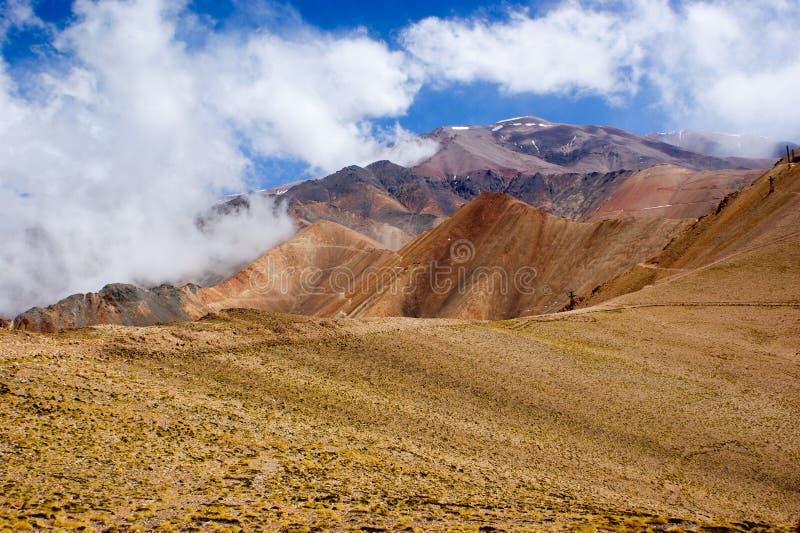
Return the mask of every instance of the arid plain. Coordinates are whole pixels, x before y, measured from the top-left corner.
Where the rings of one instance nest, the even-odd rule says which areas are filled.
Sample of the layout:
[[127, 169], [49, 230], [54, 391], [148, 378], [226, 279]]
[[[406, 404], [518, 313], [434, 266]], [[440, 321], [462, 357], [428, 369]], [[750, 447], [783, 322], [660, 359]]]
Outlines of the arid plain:
[[224, 311], [196, 322], [143, 328], [104, 326], [48, 335], [17, 331], [0, 331], [1, 516], [3, 528], [148, 530], [403, 531], [579, 530], [588, 531], [790, 531], [800, 516], [800, 297], [796, 283], [800, 256], [797, 238], [774, 243], [589, 309], [497, 322], [398, 318], [354, 320], [309, 318], [245, 310]]

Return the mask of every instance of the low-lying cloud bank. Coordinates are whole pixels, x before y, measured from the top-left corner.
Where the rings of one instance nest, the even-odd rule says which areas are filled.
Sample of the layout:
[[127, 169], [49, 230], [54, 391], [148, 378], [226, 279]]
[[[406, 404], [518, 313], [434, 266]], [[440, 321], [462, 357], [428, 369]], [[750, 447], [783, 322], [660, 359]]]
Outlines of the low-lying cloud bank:
[[797, 138], [800, 115], [794, 88], [800, 85], [800, 57], [796, 55], [796, 21], [800, 0], [720, 0], [673, 2], [665, 0], [563, 1], [539, 15], [517, 9], [502, 20], [428, 18], [404, 28], [398, 45], [393, 47], [360, 31], [336, 35], [321, 32], [296, 20], [278, 28], [268, 24], [260, 30], [221, 26], [190, 13], [185, 3], [166, 0], [76, 0], [72, 22], [60, 29], [36, 18], [29, 0], [8, 0], [0, 10], [0, 41], [15, 27], [48, 33], [52, 45], [34, 65], [22, 70], [0, 61], [0, 313], [9, 315], [114, 281], [146, 285], [202, 279], [209, 273], [223, 273], [254, 257], [293, 232], [289, 218], [269, 202], [199, 230], [195, 220], [223, 194], [257, 187], [254, 158], [278, 158], [305, 163], [310, 172], [321, 173], [384, 158], [408, 165], [433, 153], [435, 146], [386, 121], [406, 114], [424, 84], [442, 86], [488, 80], [508, 93], [599, 95], [622, 107], [640, 92], [652, 92], [651, 105], [668, 110], [677, 125], [765, 134], [774, 137]]

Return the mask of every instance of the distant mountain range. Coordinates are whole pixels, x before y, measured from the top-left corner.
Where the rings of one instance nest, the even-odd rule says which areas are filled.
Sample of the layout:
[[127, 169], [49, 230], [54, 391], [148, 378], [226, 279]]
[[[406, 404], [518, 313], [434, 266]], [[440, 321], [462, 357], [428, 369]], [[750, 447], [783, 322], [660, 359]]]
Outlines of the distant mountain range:
[[488, 126], [451, 126], [440, 128], [423, 136], [437, 141], [441, 148], [431, 157], [411, 169], [419, 175], [442, 178], [467, 175], [480, 171], [490, 170], [507, 179], [521, 174], [607, 173], [622, 170], [641, 170], [659, 164], [673, 164], [696, 170], [714, 170], [732, 168], [761, 168], [772, 163], [758, 158], [720, 158], [678, 147], [672, 142], [634, 134], [612, 127], [553, 123], [537, 117], [527, 116], [504, 120]]
[[[162, 287], [148, 290], [113, 283], [97, 293], [75, 295], [47, 308], [35, 308], [15, 318], [15, 328], [52, 331], [103, 323], [142, 325], [174, 320], [189, 320], [224, 308], [241, 307], [323, 316], [409, 316], [479, 318], [502, 318], [557, 311], [568, 305], [567, 291], [588, 297], [645, 262], [701, 217], [720, 209], [730, 194], [747, 187], [775, 163], [775, 159], [723, 158], [690, 151], [658, 140], [606, 127], [556, 124], [534, 117], [521, 117], [486, 126], [443, 127], [427, 135], [440, 143], [440, 151], [411, 169], [383, 160], [364, 167], [350, 166], [324, 178], [304, 181], [257, 193], [272, 196], [285, 205], [301, 229], [292, 239], [273, 249], [229, 279], [207, 280], [206, 286]], [[534, 281], [533, 292], [486, 293], [480, 286], [492, 272], [524, 272]], [[433, 264], [446, 268], [457, 277], [441, 279], [450, 289], [434, 290], [413, 282], [424, 266]], [[251, 195], [240, 195], [215, 206], [216, 215], [250, 207]], [[469, 257], [464, 262], [453, 252], [453, 243], [465, 243]], [[385, 273], [398, 290], [387, 291]]]
[[511, 118], [488, 126], [450, 126], [437, 129], [424, 136], [436, 140], [441, 148], [431, 157], [409, 169], [384, 161], [361, 167], [347, 167], [327, 177], [275, 189], [270, 192], [287, 204], [292, 214], [301, 225], [326, 219], [354, 229], [393, 249], [398, 249], [416, 235], [435, 226], [459, 208], [485, 192], [503, 192], [554, 215], [577, 221], [598, 220], [604, 218], [696, 218], [708, 212], [726, 194], [748, 184], [760, 174], [759, 170], [771, 166], [775, 159], [719, 158], [688, 151], [669, 144], [609, 127], [556, 124], [537, 117]]

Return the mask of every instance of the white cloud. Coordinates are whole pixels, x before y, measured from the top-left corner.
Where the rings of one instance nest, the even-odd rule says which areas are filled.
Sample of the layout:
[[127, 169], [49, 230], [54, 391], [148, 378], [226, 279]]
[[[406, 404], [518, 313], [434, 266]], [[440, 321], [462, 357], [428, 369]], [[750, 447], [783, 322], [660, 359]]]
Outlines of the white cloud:
[[403, 35], [404, 44], [410, 52], [424, 64], [429, 75], [434, 80], [441, 79], [462, 82], [485, 80], [496, 82], [510, 93], [532, 92], [538, 93], [583, 92], [606, 94], [630, 91], [634, 83], [623, 69], [625, 58], [632, 53], [631, 47], [617, 38], [615, 28], [620, 22], [612, 15], [598, 11], [587, 12], [577, 2], [565, 2], [543, 17], [533, 18], [522, 12], [511, 12], [507, 21], [495, 21], [428, 18], [407, 28]]
[[198, 60], [203, 78], [208, 81], [208, 96], [221, 114], [230, 118], [263, 156], [295, 156], [322, 170], [334, 170], [350, 164], [367, 164], [377, 159], [391, 157], [398, 163], [407, 164], [432, 154], [434, 147], [410, 137], [400, 130], [393, 140], [404, 144], [393, 151], [377, 139], [369, 118], [398, 116], [406, 112], [419, 89], [419, 82], [410, 73], [411, 69], [403, 53], [389, 50], [385, 44], [360, 35], [334, 38], [307, 30], [291, 39], [267, 34], [255, 34], [243, 42], [225, 35], [214, 38]]
[[800, 77], [800, 57], [795, 53], [797, 32], [794, 22], [800, 9], [799, 0], [732, 0], [684, 1], [675, 6], [666, 0], [579, 1], [565, 0], [538, 17], [523, 11], [512, 11], [506, 20], [456, 19], [429, 18], [407, 27], [402, 38], [407, 49], [423, 66], [431, 83], [488, 81], [511, 93], [574, 95], [597, 94], [619, 105], [644, 88], [654, 88], [655, 103], [673, 118], [675, 126], [756, 133], [776, 137], [800, 137], [800, 111], [793, 88]]
[[[394, 156], [406, 163], [431, 149], [408, 139], [402, 129], [388, 135], [397, 145], [387, 148], [385, 132], [374, 131], [369, 119], [404, 114], [418, 88], [403, 55], [363, 36], [334, 37], [306, 30], [296, 41], [261, 31], [243, 39], [230, 35], [203, 35], [202, 44], [191, 48], [175, 36], [186, 22], [182, 4], [165, 0], [103, 1], [77, 0], [74, 23], [62, 31], [50, 27], [59, 55], [41, 59], [41, 72], [27, 73], [23, 92], [5, 64], [0, 63], [0, 223], [4, 234], [0, 254], [0, 315], [12, 315], [31, 306], [48, 304], [71, 293], [90, 291], [114, 281], [147, 285], [201, 278], [209, 272], [228, 272], [292, 233], [290, 218], [267, 203], [200, 231], [195, 224], [196, 216], [210, 207], [223, 192], [251, 189], [252, 164], [241, 149], [244, 144], [257, 155], [304, 159], [313, 169], [334, 170], [344, 165]], [[15, 2], [10, 24], [38, 24], [24, 2]], [[198, 24], [191, 31], [209, 32]]]

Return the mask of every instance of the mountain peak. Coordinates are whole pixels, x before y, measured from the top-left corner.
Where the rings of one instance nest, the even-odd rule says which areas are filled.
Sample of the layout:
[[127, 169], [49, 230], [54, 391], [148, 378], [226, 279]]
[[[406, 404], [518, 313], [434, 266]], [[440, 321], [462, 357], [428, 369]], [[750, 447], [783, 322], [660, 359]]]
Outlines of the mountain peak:
[[486, 126], [449, 126], [437, 129], [425, 136], [439, 142], [439, 152], [411, 169], [419, 175], [441, 178], [468, 175], [475, 172], [491, 170], [508, 179], [521, 174], [552, 174], [599, 172], [613, 172], [621, 170], [642, 170], [658, 164], [668, 163], [696, 170], [714, 170], [736, 168], [765, 168], [770, 162], [738, 158], [729, 160], [700, 153], [664, 142], [660, 138], [643, 136], [612, 127], [555, 123], [532, 115], [508, 118]]

